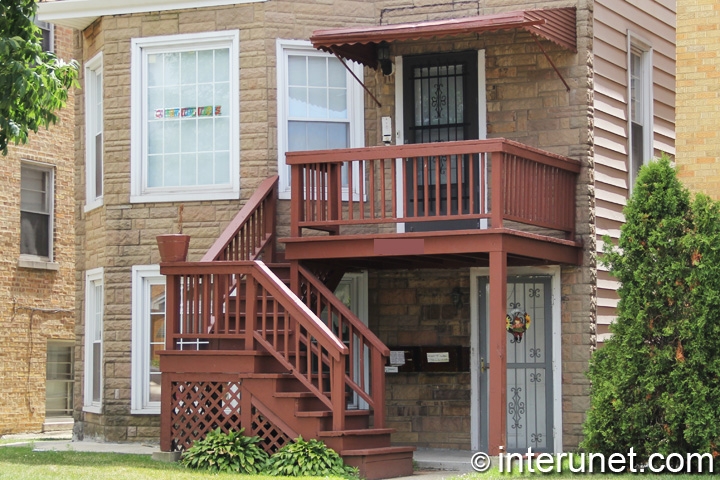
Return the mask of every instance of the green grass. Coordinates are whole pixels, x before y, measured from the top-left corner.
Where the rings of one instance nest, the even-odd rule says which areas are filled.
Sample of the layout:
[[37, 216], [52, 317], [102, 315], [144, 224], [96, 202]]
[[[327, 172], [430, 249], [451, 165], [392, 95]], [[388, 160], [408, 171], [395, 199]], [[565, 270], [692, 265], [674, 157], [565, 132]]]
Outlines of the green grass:
[[[149, 455], [141, 455], [60, 451], [33, 452], [31, 446], [0, 446], [0, 479], [27, 480], [43, 479], [64, 480], [125, 480], [151, 479], [156, 480], [194, 480], [228, 478], [239, 480], [274, 480], [290, 478], [285, 477], [254, 476], [234, 474], [210, 474], [188, 469], [176, 464], [165, 463], [152, 460]], [[294, 480], [313, 477], [292, 477]]]

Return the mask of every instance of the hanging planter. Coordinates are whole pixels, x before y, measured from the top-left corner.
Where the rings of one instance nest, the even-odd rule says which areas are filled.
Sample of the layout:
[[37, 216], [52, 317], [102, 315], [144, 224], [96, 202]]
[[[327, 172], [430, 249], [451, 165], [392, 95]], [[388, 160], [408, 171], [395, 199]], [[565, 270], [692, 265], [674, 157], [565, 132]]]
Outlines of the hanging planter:
[[509, 341], [512, 343], [520, 343], [524, 334], [531, 324], [531, 318], [527, 312], [522, 312], [516, 309], [506, 315], [506, 330], [514, 337]]
[[178, 208], [178, 227], [179, 233], [175, 234], [164, 234], [156, 236], [161, 263], [172, 262], [182, 262], [186, 261], [189, 247], [190, 236], [182, 233], [183, 223], [183, 212], [184, 206], [181, 204]]

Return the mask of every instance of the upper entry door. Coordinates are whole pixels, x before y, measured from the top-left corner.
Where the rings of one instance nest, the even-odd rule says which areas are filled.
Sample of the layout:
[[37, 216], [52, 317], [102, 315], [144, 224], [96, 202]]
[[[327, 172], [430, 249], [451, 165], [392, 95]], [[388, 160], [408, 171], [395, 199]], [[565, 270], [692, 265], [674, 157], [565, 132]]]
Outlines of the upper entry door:
[[[478, 51], [403, 57], [404, 137], [406, 143], [427, 143], [475, 139], [479, 139], [478, 118]], [[460, 213], [470, 213], [470, 161], [476, 160], [475, 156], [465, 155], [447, 155], [406, 160], [406, 198], [407, 216], [412, 217], [456, 215]], [[421, 231], [478, 228], [478, 220], [466, 221], [451, 220], [430, 222], [406, 222], [406, 231]], [[474, 195], [478, 196], [478, 168], [473, 168]], [[477, 197], [473, 203], [478, 208]]]

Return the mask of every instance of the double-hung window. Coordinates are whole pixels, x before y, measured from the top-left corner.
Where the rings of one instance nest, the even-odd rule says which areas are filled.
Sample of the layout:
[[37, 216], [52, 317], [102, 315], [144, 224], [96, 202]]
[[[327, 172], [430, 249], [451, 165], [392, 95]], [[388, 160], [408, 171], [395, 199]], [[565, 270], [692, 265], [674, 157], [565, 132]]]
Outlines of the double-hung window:
[[206, 33], [138, 38], [132, 40], [132, 121], [131, 202], [231, 199], [239, 197], [239, 32], [234, 30]]
[[41, 35], [41, 39], [42, 51], [54, 53], [54, 25], [48, 22], [37, 20], [39, 19], [35, 18], [33, 23], [40, 29]]
[[21, 238], [20, 253], [21, 266], [27, 266], [22, 261], [29, 261], [36, 265], [53, 261], [53, 227], [54, 189], [54, 167], [48, 165], [32, 162], [23, 162], [21, 166], [20, 225]]
[[[277, 40], [278, 69], [278, 142], [279, 194], [281, 198], [290, 198], [290, 168], [285, 161], [285, 153], [291, 151], [337, 149], [364, 146], [363, 97], [362, 88], [347, 70], [340, 60], [334, 56], [318, 51], [305, 41]], [[348, 61], [347, 64], [360, 79], [363, 75], [362, 66]], [[347, 170], [342, 168], [343, 191], [347, 194], [348, 184]], [[358, 179], [358, 175], [354, 175], [354, 184]]]
[[653, 153], [653, 121], [652, 104], [653, 100], [652, 87], [652, 60], [653, 52], [648, 42], [644, 41], [629, 33], [628, 53], [629, 97], [629, 182], [631, 190], [635, 182], [641, 166], [648, 163], [652, 159]]
[[165, 277], [159, 273], [159, 265], [137, 265], [133, 267], [132, 300], [132, 389], [131, 407], [132, 413], [151, 414], [160, 414], [161, 386], [161, 373], [159, 369], [159, 351], [165, 349], [166, 309], [166, 284]]
[[101, 52], [85, 64], [85, 109], [86, 131], [86, 203], [85, 210], [88, 211], [101, 205], [103, 200], [103, 61]]
[[85, 305], [85, 332], [84, 397], [84, 405], [83, 410], [96, 413], [101, 413], [102, 405], [103, 362], [103, 327], [104, 295], [103, 268], [97, 268], [86, 272]]

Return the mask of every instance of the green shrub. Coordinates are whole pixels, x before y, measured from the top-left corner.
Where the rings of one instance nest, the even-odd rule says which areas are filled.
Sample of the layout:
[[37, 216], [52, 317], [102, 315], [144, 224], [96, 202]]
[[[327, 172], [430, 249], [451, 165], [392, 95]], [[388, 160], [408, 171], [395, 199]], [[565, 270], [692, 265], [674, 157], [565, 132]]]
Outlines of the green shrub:
[[669, 160], [665, 157], [642, 168], [633, 193], [624, 211], [626, 222], [622, 227], [617, 249], [607, 237], [604, 261], [613, 275], [621, 282], [616, 322], [611, 326], [612, 336], [592, 357], [588, 376], [591, 381], [591, 404], [584, 427], [585, 439], [582, 446], [586, 451], [603, 453], [626, 452], [632, 447], [641, 462], [653, 453], [711, 453], [714, 457], [720, 450], [720, 423], [716, 421], [720, 404], [720, 237], [720, 206], [702, 194], [691, 201], [688, 191], [681, 185]]
[[273, 454], [267, 464], [266, 473], [275, 476], [329, 476], [358, 477], [358, 469], [345, 465], [342, 459], [333, 449], [329, 448], [322, 442], [316, 439], [306, 440], [300, 437], [293, 443], [287, 444]]
[[195, 441], [190, 449], [182, 453], [181, 463], [189, 468], [208, 470], [212, 472], [228, 472], [254, 474], [262, 472], [268, 460], [268, 455], [258, 444], [260, 440], [258, 436], [248, 437], [243, 435], [244, 428], [236, 432], [231, 431], [225, 434], [219, 428], [208, 433], [204, 439]]

